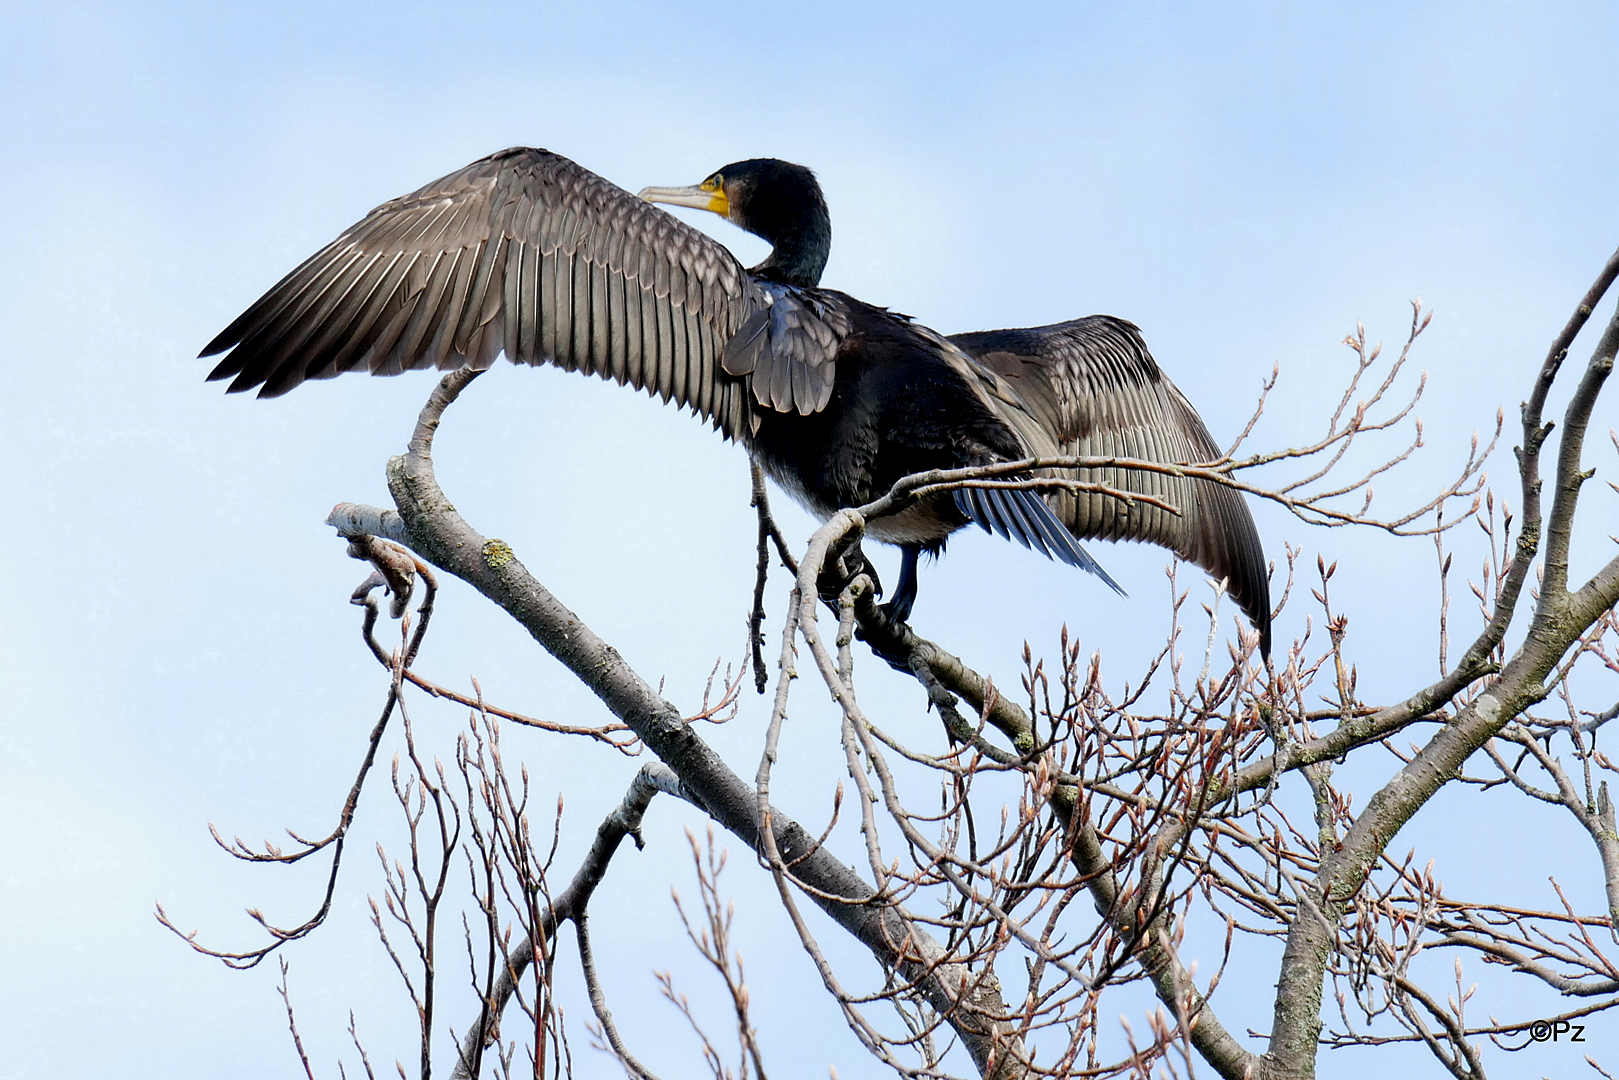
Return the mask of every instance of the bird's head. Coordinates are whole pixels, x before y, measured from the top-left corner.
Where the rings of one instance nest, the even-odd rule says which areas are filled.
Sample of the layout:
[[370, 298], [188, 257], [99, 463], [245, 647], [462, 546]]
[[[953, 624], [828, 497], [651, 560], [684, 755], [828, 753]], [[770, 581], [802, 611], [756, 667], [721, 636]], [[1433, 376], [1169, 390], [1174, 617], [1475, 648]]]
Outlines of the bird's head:
[[770, 257], [753, 270], [757, 275], [789, 284], [816, 286], [829, 255], [831, 226], [824, 197], [811, 169], [777, 159], [765, 158], [735, 162], [715, 172], [699, 184], [686, 187], [647, 187], [638, 196], [648, 201], [696, 208], [711, 211], [774, 245]]

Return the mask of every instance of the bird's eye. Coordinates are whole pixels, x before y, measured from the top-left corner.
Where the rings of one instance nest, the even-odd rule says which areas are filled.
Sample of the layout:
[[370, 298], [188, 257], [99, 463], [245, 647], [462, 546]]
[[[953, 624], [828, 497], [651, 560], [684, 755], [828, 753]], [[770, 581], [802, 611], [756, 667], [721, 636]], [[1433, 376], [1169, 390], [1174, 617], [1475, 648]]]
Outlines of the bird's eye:
[[707, 178], [701, 186], [706, 190], [717, 191], [721, 189], [723, 185], [723, 177], [717, 173]]

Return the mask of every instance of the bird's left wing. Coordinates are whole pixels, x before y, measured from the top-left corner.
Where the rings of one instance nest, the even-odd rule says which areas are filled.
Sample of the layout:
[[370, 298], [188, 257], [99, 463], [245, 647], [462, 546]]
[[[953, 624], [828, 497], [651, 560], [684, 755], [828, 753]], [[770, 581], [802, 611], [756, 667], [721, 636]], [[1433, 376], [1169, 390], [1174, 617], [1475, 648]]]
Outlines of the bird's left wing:
[[[953, 335], [950, 340], [977, 363], [998, 412], [1020, 435], [1032, 453], [1134, 458], [1167, 464], [1194, 464], [1218, 460], [1223, 455], [1190, 403], [1158, 368], [1135, 325], [1110, 316], [1094, 316], [1049, 326]], [[1100, 493], [1062, 492], [1050, 498], [1057, 515], [1078, 538], [1147, 541], [1168, 548], [1228, 584], [1228, 591], [1256, 627], [1268, 652], [1270, 619], [1267, 563], [1254, 521], [1239, 491], [1211, 481], [1142, 470], [1110, 468], [1081, 471], [1080, 478], [1102, 483], [1117, 490], [1151, 496], [1179, 509], [1178, 515], [1144, 503], [1128, 504]]]

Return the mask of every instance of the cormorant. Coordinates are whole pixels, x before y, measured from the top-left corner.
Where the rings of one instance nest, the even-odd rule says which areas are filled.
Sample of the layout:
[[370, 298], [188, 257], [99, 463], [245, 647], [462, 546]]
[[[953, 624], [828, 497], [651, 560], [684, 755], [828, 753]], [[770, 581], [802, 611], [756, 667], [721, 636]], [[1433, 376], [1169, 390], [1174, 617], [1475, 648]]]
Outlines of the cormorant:
[[[202, 357], [230, 350], [208, 377], [273, 398], [304, 382], [358, 369], [385, 376], [412, 369], [488, 368], [502, 351], [512, 362], [548, 363], [629, 384], [689, 408], [744, 445], [772, 478], [819, 516], [869, 502], [910, 473], [1062, 454], [1122, 456], [1168, 463], [1211, 461], [1221, 456], [1194, 409], [1160, 371], [1132, 323], [1102, 315], [1043, 327], [943, 336], [900, 315], [817, 285], [830, 250], [830, 219], [821, 190], [809, 169], [770, 158], [736, 162], [689, 188], [645, 188], [638, 198], [549, 150], [512, 147], [378, 207], [286, 276], [206, 346]], [[906, 619], [915, 600], [917, 554], [941, 551], [949, 535], [970, 521], [1111, 581], [1075, 538], [1156, 542], [1222, 579], [1269, 649], [1270, 621], [1267, 566], [1256, 529], [1240, 493], [1217, 483], [1137, 470], [1082, 470], [1079, 477], [1162, 499], [1182, 514], [1091, 493], [974, 488], [933, 496], [867, 528], [874, 538], [902, 546], [904, 558], [889, 612]], [[746, 270], [720, 243], [651, 205], [654, 201], [707, 209], [773, 244], [767, 260]]]

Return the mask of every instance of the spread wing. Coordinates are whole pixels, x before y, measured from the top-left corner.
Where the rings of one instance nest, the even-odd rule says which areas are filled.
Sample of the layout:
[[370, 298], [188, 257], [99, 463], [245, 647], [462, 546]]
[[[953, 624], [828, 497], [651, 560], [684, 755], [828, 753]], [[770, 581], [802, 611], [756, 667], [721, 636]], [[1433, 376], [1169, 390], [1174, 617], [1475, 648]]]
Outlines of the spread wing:
[[[832, 360], [848, 326], [819, 318], [809, 301], [756, 282], [721, 244], [561, 156], [540, 149], [513, 148], [485, 158], [376, 209], [281, 280], [203, 349], [203, 357], [230, 350], [208, 378], [229, 379], [232, 393], [259, 387], [260, 397], [279, 396], [304, 381], [360, 370], [384, 376], [414, 369], [487, 368], [502, 351], [515, 363], [548, 363], [625, 383], [693, 409], [731, 437], [739, 433], [752, 401], [783, 411], [814, 412], [830, 398]], [[762, 314], [765, 323], [751, 368], [727, 371], [724, 348], [737, 331]]]
[[[1192, 464], [1217, 460], [1223, 455], [1191, 405], [1155, 364], [1136, 326], [1110, 316], [1094, 316], [1044, 327], [960, 334], [949, 339], [995, 377], [990, 395], [1001, 415], [1017, 430], [1033, 453], [1129, 457], [1171, 464]], [[1261, 634], [1262, 647], [1269, 653], [1270, 620], [1267, 564], [1253, 519], [1239, 491], [1212, 482], [1157, 473], [1111, 468], [1081, 471], [1081, 476], [1124, 491], [1150, 495], [1182, 510], [1178, 516], [1148, 504], [1129, 504], [1094, 493], [1061, 493], [1050, 498], [1057, 516], [1078, 538], [1148, 541], [1169, 549], [1218, 578], [1227, 578], [1230, 593]]]

